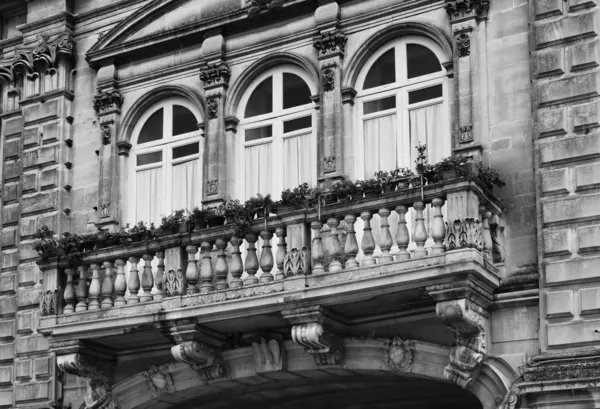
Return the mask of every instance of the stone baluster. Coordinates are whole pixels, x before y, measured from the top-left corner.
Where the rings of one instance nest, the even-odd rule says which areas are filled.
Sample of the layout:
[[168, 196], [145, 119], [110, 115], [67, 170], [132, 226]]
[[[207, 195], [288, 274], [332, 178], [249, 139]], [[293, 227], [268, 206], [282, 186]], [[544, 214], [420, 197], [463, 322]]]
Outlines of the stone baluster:
[[155, 281], [156, 292], [154, 296], [154, 300], [159, 301], [164, 298], [163, 289], [163, 280], [165, 268], [164, 259], [164, 252], [160, 251], [156, 252], [157, 264], [157, 268], [155, 277], [154, 281]]
[[228, 244], [227, 240], [223, 239], [217, 239], [215, 244], [218, 251], [217, 260], [215, 266], [215, 275], [216, 279], [215, 284], [215, 290], [225, 290], [229, 287], [227, 279], [229, 269], [226, 258], [227, 256], [225, 250]]
[[266, 283], [274, 281], [273, 275], [271, 272], [273, 268], [274, 264], [274, 259], [272, 251], [272, 247], [270, 241], [273, 237], [273, 233], [269, 231], [265, 230], [260, 232], [260, 236], [263, 240], [263, 244], [260, 259], [260, 266], [262, 273], [260, 279], [260, 283]]
[[199, 273], [198, 267], [196, 262], [195, 255], [198, 251], [198, 247], [194, 245], [189, 245], [185, 247], [188, 254], [188, 258], [186, 272], [186, 278], [187, 286], [186, 295], [198, 293], [198, 289], [196, 285], [199, 279], [200, 274]]
[[75, 307], [75, 312], [87, 311], [88, 307], [87, 302], [88, 294], [87, 281], [86, 277], [87, 267], [88, 266], [82, 265], [78, 267], [79, 276], [77, 287], [76, 294], [78, 302]]
[[327, 223], [330, 228], [330, 255], [329, 272], [337, 272], [343, 270], [343, 266], [341, 262], [342, 256], [342, 248], [339, 239], [339, 235], [338, 231], [339, 221], [337, 218], [329, 218]]
[[230, 264], [230, 273], [232, 277], [230, 284], [230, 288], [239, 288], [243, 286], [243, 282], [240, 277], [242, 276], [243, 272], [243, 264], [241, 256], [240, 246], [242, 242], [240, 238], [233, 236], [230, 241], [232, 245], [231, 259]]
[[382, 253], [380, 257], [380, 263], [385, 263], [393, 261], [393, 258], [390, 253], [393, 243], [392, 237], [390, 231], [388, 218], [391, 213], [390, 209], [384, 208], [379, 209], [380, 223], [380, 235], [379, 242]]
[[492, 216], [491, 212], [486, 210], [484, 206], [482, 206], [479, 208], [482, 220], [482, 236], [483, 252], [485, 256], [491, 258], [492, 252], [493, 243], [491, 235], [490, 226], [489, 221]]
[[100, 309], [100, 304], [99, 300], [101, 292], [101, 287], [99, 273], [99, 268], [100, 268], [98, 264], [91, 264], [92, 273], [92, 277], [91, 282], [89, 289], [89, 301], [88, 310], [95, 310]]
[[361, 213], [361, 218], [364, 223], [363, 232], [364, 230], [363, 237], [361, 242], [361, 246], [364, 256], [362, 263], [363, 266], [368, 266], [376, 264], [376, 261], [373, 256], [373, 253], [376, 247], [375, 242], [370, 224], [372, 217], [371, 212], [367, 211]]
[[104, 309], [111, 308], [113, 305], [113, 294], [114, 290], [113, 279], [113, 265], [112, 261], [104, 261], [103, 266], [105, 271], [104, 278], [102, 284], [102, 297], [101, 308]]
[[211, 259], [211, 253], [213, 246], [212, 242], [205, 241], [201, 243], [201, 253], [202, 261], [201, 259], [200, 279], [201, 283], [200, 288], [200, 293], [207, 293], [215, 290], [213, 284], [214, 274]]
[[75, 273], [75, 269], [71, 268], [65, 268], [65, 274], [67, 275], [67, 279], [65, 285], [64, 297], [65, 305], [63, 311], [64, 314], [72, 314], [75, 308], [74, 306], [76, 298], [75, 290], [73, 283], [73, 277]]
[[125, 260], [121, 259], [116, 259], [115, 264], [117, 268], [117, 273], [114, 284], [115, 292], [114, 306], [118, 307], [126, 305], [126, 301], [124, 296], [127, 288], [124, 266], [125, 266]]
[[441, 209], [445, 201], [439, 198], [432, 199], [433, 214], [433, 219], [431, 229], [431, 235], [435, 243], [432, 250], [432, 254], [441, 254], [445, 253], [445, 248], [443, 242], [445, 238], [445, 225], [443, 220], [442, 209]]
[[409, 232], [407, 227], [406, 216], [408, 209], [405, 205], [398, 205], [396, 208], [399, 217], [398, 220], [398, 229], [396, 235], [396, 239], [399, 250], [398, 254], [396, 256], [397, 261], [410, 259], [410, 253], [406, 250], [410, 242], [410, 237]]
[[146, 253], [141, 257], [144, 261], [141, 284], [143, 292], [140, 298], [140, 302], [148, 302], [153, 300], [153, 297], [151, 293], [154, 283], [151, 263], [153, 259], [153, 254]]
[[427, 255], [427, 252], [424, 247], [427, 239], [427, 233], [425, 224], [424, 220], [424, 216], [423, 212], [425, 207], [423, 202], [414, 202], [413, 207], [416, 212], [416, 219], [414, 231], [413, 238], [417, 246], [417, 248], [414, 253], [415, 257], [422, 257]]
[[254, 233], [248, 233], [245, 238], [248, 243], [247, 253], [245, 261], [245, 266], [248, 277], [244, 281], [244, 285], [253, 285], [258, 283], [258, 279], [255, 276], [258, 270], [259, 266], [256, 250], [255, 244], [258, 239], [257, 235]]
[[129, 261], [131, 266], [129, 275], [128, 284], [129, 295], [127, 299], [127, 304], [137, 304], [140, 300], [138, 294], [140, 287], [140, 279], [138, 274], [138, 270], [139, 256], [130, 256]]
[[287, 229], [284, 227], [277, 228], [275, 233], [279, 240], [277, 245], [277, 249], [275, 258], [278, 271], [275, 277], [275, 280], [282, 280], [285, 278], [284, 267], [284, 262], [287, 252], [287, 244], [285, 240], [287, 233]]
[[313, 267], [313, 273], [316, 274], [324, 273], [325, 271], [323, 264], [324, 256], [324, 251], [321, 234], [322, 224], [320, 221], [315, 221], [311, 223], [311, 228], [314, 233], [314, 237], [312, 241], [311, 251], [312, 255]]
[[346, 223], [347, 227], [347, 232], [345, 245], [344, 250], [346, 257], [345, 268], [354, 268], [359, 266], [359, 262], [355, 259], [358, 254], [359, 249], [355, 231], [354, 226], [357, 218], [353, 215], [347, 215], [344, 219]]

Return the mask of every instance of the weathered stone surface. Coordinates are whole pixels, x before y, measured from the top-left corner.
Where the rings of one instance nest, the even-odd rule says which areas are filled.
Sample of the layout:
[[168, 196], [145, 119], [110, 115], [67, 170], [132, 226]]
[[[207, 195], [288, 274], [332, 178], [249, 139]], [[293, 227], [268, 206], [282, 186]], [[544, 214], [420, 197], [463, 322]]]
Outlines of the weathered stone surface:
[[27, 126], [32, 123], [57, 118], [58, 116], [59, 105], [57, 100], [47, 102], [29, 106], [23, 108], [23, 119], [25, 126]]
[[548, 347], [554, 347], [596, 344], [600, 338], [600, 334], [594, 332], [599, 328], [600, 322], [599, 320], [587, 320], [583, 321], [575, 321], [564, 324], [548, 325], [547, 328]]
[[19, 160], [15, 162], [5, 163], [3, 171], [4, 181], [14, 180], [19, 178], [21, 175], [23, 167], [22, 166], [22, 162], [23, 161]]
[[588, 288], [579, 290], [580, 310], [581, 314], [589, 314], [596, 313], [600, 312], [600, 288], [596, 287], [594, 288]]
[[509, 311], [505, 310], [500, 310], [494, 313], [492, 321], [492, 338], [493, 342], [504, 342], [520, 340], [534, 339], [538, 337], [538, 329], [528, 324], [534, 317], [539, 316], [540, 312], [537, 307], [518, 307]]
[[6, 390], [0, 390], [0, 407], [10, 408], [13, 404], [13, 393], [12, 389], [8, 389]]
[[37, 212], [57, 210], [58, 198], [58, 192], [55, 191], [51, 192], [41, 193], [31, 197], [23, 198], [21, 202], [22, 210], [24, 215], [31, 213]]
[[3, 225], [5, 226], [8, 224], [16, 223], [19, 219], [20, 215], [20, 206], [16, 205], [12, 205], [10, 206], [6, 206], [2, 208], [2, 217]]
[[547, 76], [563, 74], [565, 69], [564, 66], [565, 61], [564, 54], [564, 49], [560, 48], [560, 49], [551, 50], [546, 52], [540, 52], [535, 55], [535, 72], [538, 78], [547, 77]]
[[34, 329], [34, 317], [32, 311], [21, 311], [16, 315], [17, 321], [17, 332], [20, 334], [30, 334]]
[[554, 135], [565, 134], [567, 131], [567, 126], [565, 110], [564, 107], [560, 109], [550, 110], [545, 110], [538, 113], [539, 135], [541, 137], [545, 137]]
[[11, 141], [6, 141], [4, 145], [4, 155], [5, 159], [17, 159], [20, 155], [20, 141], [18, 140], [9, 140]]
[[44, 143], [48, 143], [56, 141], [59, 139], [59, 130], [58, 123], [50, 123], [52, 124], [48, 124], [43, 127], [43, 135], [42, 139]]
[[552, 224], [564, 222], [571, 222], [575, 220], [588, 219], [596, 218], [600, 216], [600, 206], [598, 206], [600, 195], [589, 195], [585, 196], [580, 196], [557, 201], [543, 203], [543, 220], [545, 224]]
[[1, 310], [3, 315], [15, 313], [17, 308], [16, 301], [16, 297], [3, 297], [5, 298], [0, 298], [0, 312]]
[[544, 251], [546, 256], [551, 256], [562, 255], [571, 253], [571, 229], [564, 229], [566, 230], [552, 231], [544, 231]]
[[5, 204], [8, 203], [15, 201], [18, 199], [18, 190], [19, 186], [18, 183], [11, 183], [13, 184], [8, 184], [4, 185], [4, 189], [2, 193], [3, 195], [3, 201]]
[[0, 344], [0, 362], [12, 361], [14, 358], [14, 344], [12, 343], [7, 343], [5, 344]]
[[31, 379], [32, 375], [31, 367], [32, 363], [31, 359], [25, 359], [21, 360], [15, 360], [15, 372], [17, 380], [26, 380]]
[[29, 173], [23, 174], [21, 179], [22, 181], [22, 185], [23, 193], [29, 193], [37, 191], [38, 187], [37, 186], [37, 176], [38, 176], [37, 172], [32, 172], [34, 173]]
[[540, 143], [540, 154], [541, 164], [544, 165], [567, 162], [600, 156], [600, 134], [591, 134], [589, 135], [577, 136], [558, 140], [550, 142]]
[[597, 257], [593, 258], [577, 259], [551, 263], [547, 263], [545, 267], [545, 279], [546, 285], [551, 286], [569, 283], [596, 281], [600, 281], [600, 276], [597, 272], [597, 266], [600, 261], [600, 258]]
[[33, 352], [40, 352], [44, 351], [48, 349], [48, 342], [43, 336], [39, 335], [36, 335], [28, 337], [20, 337], [16, 339], [15, 344], [15, 349], [17, 355], [25, 354]]
[[591, 226], [586, 226], [577, 228], [578, 246], [578, 251], [582, 252], [600, 250], [600, 225], [595, 225]]
[[20, 136], [23, 130], [23, 120], [21, 116], [8, 119], [4, 122], [4, 134], [5, 138], [8, 137], [13, 137]]
[[573, 316], [573, 291], [566, 291], [550, 292], [546, 294], [546, 316], [549, 318], [562, 317]]
[[32, 264], [21, 264], [18, 268], [18, 273], [19, 284], [23, 286], [33, 285], [38, 282], [38, 267]]
[[551, 170], [541, 172], [541, 178], [542, 192], [546, 194], [557, 193], [568, 193], [569, 188], [568, 183], [568, 169], [564, 168], [563, 169]]
[[574, 129], [577, 130], [598, 126], [599, 124], [598, 120], [599, 120], [598, 110], [599, 104], [598, 102], [589, 103], [575, 106], [573, 108], [573, 121]]
[[4, 229], [1, 234], [1, 238], [2, 248], [10, 247], [16, 245], [16, 233], [17, 233], [16, 229]]
[[38, 358], [34, 360], [34, 373], [36, 378], [43, 377], [49, 377], [52, 373], [51, 371], [53, 362], [52, 361], [52, 357], [46, 357]]
[[25, 148], [28, 148], [38, 146], [40, 143], [40, 134], [39, 130], [36, 126], [35, 128], [28, 128], [23, 131], [23, 144]]
[[4, 321], [0, 321], [0, 340], [11, 340], [14, 338], [15, 332], [15, 321], [13, 320], [6, 320]]
[[46, 382], [21, 384], [15, 384], [15, 399], [17, 402], [28, 401], [46, 399], [50, 399], [50, 381]]
[[18, 292], [17, 297], [17, 304], [19, 308], [24, 308], [38, 305], [40, 300], [40, 294], [32, 288], [28, 288], [26, 289], [22, 289]]
[[58, 185], [58, 169], [55, 168], [53, 169], [46, 170], [41, 172], [40, 183], [40, 189], [55, 187]]
[[590, 42], [573, 46], [570, 50], [571, 60], [571, 70], [579, 70], [588, 68], [593, 67], [598, 65], [598, 49], [599, 43], [597, 40]]
[[551, 16], [558, 15], [562, 14], [563, 8], [563, 0], [550, 0], [548, 1], [534, 1], [535, 9], [535, 14], [537, 19], [543, 18]]
[[0, 276], [0, 294], [10, 293], [14, 293], [16, 290], [16, 275], [13, 273], [7, 273]]
[[8, 386], [12, 384], [13, 380], [12, 376], [13, 372], [13, 367], [11, 366], [0, 366], [0, 386]]
[[12, 249], [8, 251], [4, 251], [2, 254], [2, 268], [5, 269], [16, 267], [19, 261], [19, 255], [17, 250], [13, 249]]
[[555, 103], [586, 98], [599, 95], [598, 74], [594, 72], [555, 80], [549, 82], [538, 84], [538, 102], [540, 107]]
[[596, 5], [596, 0], [570, 0], [569, 5], [569, 11], [576, 11], [585, 8], [592, 7]]
[[575, 39], [590, 37], [597, 34], [597, 25], [596, 23], [597, 17], [596, 13], [592, 12], [578, 15], [569, 15], [564, 18], [540, 24], [535, 26], [535, 37], [538, 48], [546, 47], [551, 45], [574, 40]]
[[589, 165], [579, 166], [575, 168], [576, 176], [576, 189], [577, 191], [595, 188], [600, 186], [600, 163], [595, 163]]
[[34, 150], [25, 152], [23, 155], [23, 167], [26, 169], [31, 167], [44, 166], [42, 165], [54, 164], [58, 163], [58, 146], [49, 146]]

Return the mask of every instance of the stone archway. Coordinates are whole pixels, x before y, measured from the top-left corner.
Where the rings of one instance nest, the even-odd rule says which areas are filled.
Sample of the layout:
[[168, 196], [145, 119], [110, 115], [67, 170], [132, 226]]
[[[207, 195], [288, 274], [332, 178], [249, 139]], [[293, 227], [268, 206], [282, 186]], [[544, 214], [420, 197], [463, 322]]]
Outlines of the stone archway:
[[391, 340], [346, 338], [343, 343], [343, 359], [339, 365], [318, 365], [314, 358], [300, 346], [290, 341], [283, 341], [273, 348], [266, 345], [256, 345], [223, 351], [218, 365], [223, 371], [205, 371], [180, 362], [170, 362], [118, 382], [112, 389], [113, 398], [121, 409], [137, 409], [153, 407], [187, 409], [205, 408], [212, 409], [239, 407], [250, 408], [312, 409], [329, 408], [384, 408], [401, 406], [405, 408], [486, 409], [503, 407], [510, 384], [503, 367], [497, 370], [498, 364], [492, 359], [484, 365], [466, 390], [444, 379], [444, 371], [449, 359], [449, 347], [416, 341], [402, 341], [408, 348], [400, 350], [394, 348]]

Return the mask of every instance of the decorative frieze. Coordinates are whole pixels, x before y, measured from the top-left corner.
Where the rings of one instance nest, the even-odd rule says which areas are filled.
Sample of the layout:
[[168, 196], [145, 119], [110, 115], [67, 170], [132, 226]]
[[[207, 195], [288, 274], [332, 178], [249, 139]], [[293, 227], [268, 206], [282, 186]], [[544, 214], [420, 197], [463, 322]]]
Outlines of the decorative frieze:
[[321, 37], [314, 40], [313, 44], [314, 48], [318, 49], [319, 56], [329, 56], [334, 54], [339, 53], [343, 55], [345, 51], [345, 47], [347, 43], [347, 39], [346, 35], [342, 32], [338, 30], [334, 30], [332, 31], [322, 32]]
[[292, 248], [291, 251], [287, 252], [284, 258], [283, 265], [283, 270], [285, 277], [289, 277], [301, 275], [308, 275], [310, 270], [310, 266], [308, 258], [307, 250], [304, 246], [300, 251], [296, 248]]
[[170, 297], [183, 295], [185, 291], [185, 277], [182, 269], [169, 269], [164, 276], [163, 281], [163, 293], [165, 297]]
[[117, 90], [111, 90], [109, 91], [104, 91], [94, 96], [93, 106], [95, 111], [97, 115], [107, 114], [113, 111], [119, 111], [122, 106], [124, 99], [120, 92]]
[[465, 33], [461, 33], [456, 37], [457, 49], [457, 53], [459, 58], [469, 56], [470, 54], [470, 38], [469, 34]]
[[394, 372], [403, 371], [408, 371], [412, 365], [414, 344], [413, 341], [403, 340], [399, 337], [394, 337], [387, 346], [385, 350], [383, 359], [387, 367]]
[[231, 75], [231, 71], [226, 63], [220, 62], [221, 63], [207, 65], [204, 69], [202, 69], [200, 74], [200, 78], [204, 83], [205, 87], [221, 86], [227, 86]]
[[483, 225], [478, 219], [470, 218], [463, 219], [456, 219], [453, 223], [445, 222], [446, 226], [445, 247], [446, 245], [447, 250], [453, 250], [459, 248], [473, 248], [482, 251], [483, 249]]
[[248, 17], [256, 14], [263, 10], [270, 10], [282, 6], [282, 0], [244, 0], [244, 4], [248, 9]]
[[263, 337], [260, 342], [253, 342], [252, 345], [257, 374], [258, 373], [280, 371], [283, 369], [283, 349], [281, 344], [275, 339], [271, 339], [267, 342]]
[[149, 370], [142, 372], [142, 374], [146, 380], [151, 391], [153, 397], [157, 397], [170, 394], [175, 392], [173, 379], [166, 365], [162, 365], [160, 366], [152, 366]]

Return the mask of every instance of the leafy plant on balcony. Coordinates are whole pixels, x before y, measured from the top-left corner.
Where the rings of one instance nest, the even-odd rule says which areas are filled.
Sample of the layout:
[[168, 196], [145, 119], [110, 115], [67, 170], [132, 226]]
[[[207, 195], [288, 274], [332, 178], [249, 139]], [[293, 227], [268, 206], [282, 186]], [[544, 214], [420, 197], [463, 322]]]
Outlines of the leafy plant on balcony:
[[298, 207], [302, 206], [307, 207], [313, 202], [317, 200], [318, 195], [322, 192], [322, 188], [316, 187], [310, 187], [308, 183], [304, 183], [296, 187], [291, 190], [290, 189], [286, 189], [282, 192], [281, 197], [280, 205], [287, 207]]
[[334, 182], [331, 188], [331, 192], [336, 196], [339, 201], [347, 201], [352, 199], [355, 195], [356, 188], [355, 183], [349, 180], [344, 179]]
[[153, 222], [149, 225], [141, 220], [136, 224], [130, 228], [128, 223], [119, 233], [124, 240], [120, 240], [125, 244], [132, 242], [138, 241], [144, 238], [148, 238], [150, 239], [155, 237], [156, 229]]
[[418, 175], [424, 175], [425, 168], [428, 163], [427, 155], [426, 154], [427, 148], [427, 144], [423, 144], [419, 143], [416, 147], [418, 154], [416, 159], [415, 160], [416, 167], [416, 171]]
[[77, 235], [66, 232], [57, 238], [51, 230], [46, 226], [42, 226], [33, 236], [36, 240], [33, 247], [44, 261], [53, 257], [58, 257], [59, 260], [69, 263], [80, 260], [81, 254], [81, 241]]
[[453, 155], [443, 159], [434, 165], [434, 168], [439, 175], [441, 175], [445, 179], [449, 179], [458, 176], [466, 176], [468, 173], [467, 163], [470, 159], [461, 155]]
[[40, 257], [44, 260], [54, 257], [58, 255], [58, 241], [55, 239], [54, 234], [47, 226], [43, 226], [37, 230], [33, 237], [36, 241], [33, 247]]
[[182, 225], [187, 224], [186, 210], [183, 209], [174, 211], [171, 215], [166, 216], [162, 215], [161, 224], [158, 229], [165, 234], [175, 233], [179, 231]]
[[380, 194], [382, 190], [382, 184], [380, 180], [376, 178], [371, 178], [369, 179], [356, 181], [355, 183], [356, 187], [363, 190], [367, 196], [370, 195]]
[[490, 190], [495, 186], [501, 188], [505, 186], [506, 184], [502, 177], [503, 175], [498, 171], [491, 167], [489, 167], [484, 169], [480, 169], [478, 177]]

